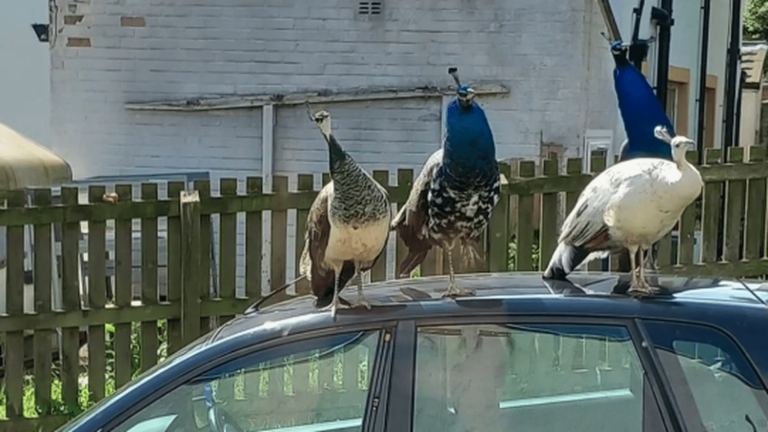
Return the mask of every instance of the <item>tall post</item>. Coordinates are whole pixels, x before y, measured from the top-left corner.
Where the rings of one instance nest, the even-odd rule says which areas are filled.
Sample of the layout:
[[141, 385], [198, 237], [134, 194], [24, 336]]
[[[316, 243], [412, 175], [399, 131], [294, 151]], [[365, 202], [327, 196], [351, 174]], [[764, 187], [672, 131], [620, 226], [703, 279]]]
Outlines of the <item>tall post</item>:
[[[696, 139], [698, 154], [698, 159], [699, 166], [703, 164], [704, 149], [705, 141], [704, 132], [706, 112], [706, 87], [708, 67], [708, 53], [711, 0], [703, 0], [702, 11], [701, 58], [700, 62], [698, 87], [697, 124]], [[709, 127], [713, 128], [714, 124]]]
[[190, 191], [182, 191], [180, 195], [180, 212], [182, 241], [181, 245], [182, 279], [181, 294], [182, 298], [181, 307], [182, 337], [184, 345], [188, 344], [200, 335], [201, 301], [200, 297], [201, 285], [200, 270], [202, 261], [201, 252], [200, 198], [198, 190]]
[[[662, 0], [660, 9], [654, 7], [651, 14], [652, 20], [656, 22], [659, 27], [658, 40], [657, 79], [656, 87], [657, 91], [657, 97], [666, 113], [670, 49], [671, 35], [671, 27], [674, 23], [672, 16], [672, 0]], [[674, 123], [674, 119], [670, 119]]]
[[723, 156], [727, 156], [727, 148], [733, 146], [737, 130], [735, 123], [736, 119], [736, 104], [739, 78], [738, 67], [739, 69], [741, 37], [741, 0], [732, 0], [730, 32], [730, 42], [727, 54], [727, 61], [726, 80], [725, 97], [723, 145]]

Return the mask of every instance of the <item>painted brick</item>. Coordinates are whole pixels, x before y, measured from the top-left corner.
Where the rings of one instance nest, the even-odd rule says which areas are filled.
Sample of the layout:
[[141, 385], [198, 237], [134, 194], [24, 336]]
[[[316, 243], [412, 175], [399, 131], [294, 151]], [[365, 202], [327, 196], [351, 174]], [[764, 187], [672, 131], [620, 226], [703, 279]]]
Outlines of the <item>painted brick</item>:
[[67, 25], [75, 25], [79, 23], [83, 20], [84, 16], [85, 15], [65, 15], [63, 19], [64, 24]]
[[145, 18], [140, 16], [122, 16], [120, 20], [120, 25], [123, 27], [145, 27], [146, 23]]
[[[610, 57], [598, 34], [604, 27], [593, 2], [563, 2], [559, 0], [522, 0], [511, 2], [426, 1], [387, 0], [384, 18], [359, 19], [348, 1], [320, 0], [309, 7], [276, 0], [223, 0], [215, 3], [205, 0], [156, 0], [127, 4], [121, 1], [92, 0], [86, 14], [91, 28], [73, 27], [52, 48], [52, 96], [56, 149], [65, 149], [77, 177], [135, 170], [210, 169], [212, 173], [261, 171], [261, 111], [234, 111], [225, 115], [206, 113], [126, 113], [123, 103], [233, 93], [248, 94], [382, 86], [451, 85], [444, 69], [451, 65], [459, 66], [462, 77], [471, 82], [502, 82], [511, 88], [510, 97], [479, 97], [492, 123], [500, 157], [537, 156], [541, 131], [546, 139], [577, 150], [584, 128], [613, 128], [618, 119], [610, 81]], [[412, 100], [328, 105], [343, 144], [368, 169], [411, 167], [419, 169], [426, 157], [440, 145], [440, 100]], [[277, 107], [275, 170], [282, 172], [327, 171], [327, 155], [321, 137], [306, 118], [303, 108]], [[73, 38], [89, 39], [94, 46], [88, 50], [63, 50]], [[123, 27], [126, 19], [143, 18], [143, 28]]]
[[91, 42], [90, 38], [74, 37], [71, 37], [67, 38], [67, 46], [70, 47], [91, 47]]

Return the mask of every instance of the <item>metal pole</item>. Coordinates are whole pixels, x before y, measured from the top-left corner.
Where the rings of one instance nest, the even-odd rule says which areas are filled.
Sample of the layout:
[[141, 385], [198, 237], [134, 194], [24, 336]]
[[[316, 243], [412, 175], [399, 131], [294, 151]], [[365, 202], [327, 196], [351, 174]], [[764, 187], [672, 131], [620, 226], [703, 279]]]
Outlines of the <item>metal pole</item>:
[[732, 0], [730, 38], [730, 42], [727, 54], [726, 87], [725, 98], [723, 145], [723, 156], [727, 156], [727, 148], [734, 145], [737, 90], [738, 84], [738, 67], [740, 55], [741, 29], [741, 0]]
[[[703, 164], [704, 150], [705, 142], [704, 133], [706, 110], [706, 88], [708, 65], [708, 47], [710, 19], [711, 0], [703, 0], [702, 11], [703, 11], [702, 22], [701, 49], [701, 54], [699, 74], [698, 104], [696, 142], [697, 142], [698, 158], [699, 165]], [[710, 129], [714, 126], [710, 124]], [[716, 101], [710, 101], [711, 104]]]
[[[657, 97], [666, 113], [667, 91], [668, 87], [669, 64], [671, 33], [671, 26], [673, 25], [672, 14], [672, 0], [662, 0], [661, 5], [661, 9], [656, 9], [652, 10], [652, 19], [656, 20], [660, 27], [658, 39], [658, 50], [657, 81], [656, 85], [657, 93]], [[674, 123], [674, 119], [670, 119]]]

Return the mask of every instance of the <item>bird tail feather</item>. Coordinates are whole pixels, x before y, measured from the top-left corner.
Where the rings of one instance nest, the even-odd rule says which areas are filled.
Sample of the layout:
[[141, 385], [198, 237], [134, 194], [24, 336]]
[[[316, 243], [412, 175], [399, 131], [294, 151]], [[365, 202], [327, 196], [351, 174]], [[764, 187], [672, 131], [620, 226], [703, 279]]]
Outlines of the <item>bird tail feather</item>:
[[431, 248], [431, 246], [425, 249], [421, 248], [414, 250], [409, 250], [409, 253], [401, 263], [398, 270], [398, 274], [402, 277], [408, 277], [413, 270], [419, 265], [423, 262]]
[[607, 252], [601, 251], [595, 252], [585, 247], [569, 245], [561, 242], [553, 254], [548, 266], [544, 273], [544, 278], [549, 279], [563, 279], [570, 273], [580, 265], [599, 257], [605, 256]]

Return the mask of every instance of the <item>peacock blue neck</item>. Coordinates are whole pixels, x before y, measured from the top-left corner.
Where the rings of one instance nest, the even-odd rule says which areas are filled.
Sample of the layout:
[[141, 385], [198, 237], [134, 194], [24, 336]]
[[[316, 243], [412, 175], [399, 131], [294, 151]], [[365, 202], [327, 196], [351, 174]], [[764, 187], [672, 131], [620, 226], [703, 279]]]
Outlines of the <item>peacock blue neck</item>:
[[479, 105], [473, 102], [466, 108], [461, 106], [456, 97], [449, 104], [446, 110], [446, 117], [447, 133], [444, 148], [443, 163], [453, 174], [469, 173], [484, 170], [492, 163], [496, 162], [494, 139], [484, 111]]
[[672, 160], [671, 150], [669, 145], [655, 137], [654, 130], [656, 126], [663, 125], [674, 137], [674, 128], [662, 107], [652, 88], [640, 71], [631, 64], [627, 63], [617, 63], [614, 73], [614, 82], [620, 111], [628, 141], [621, 156], [621, 160], [626, 160], [638, 157], [655, 157], [668, 160]]

